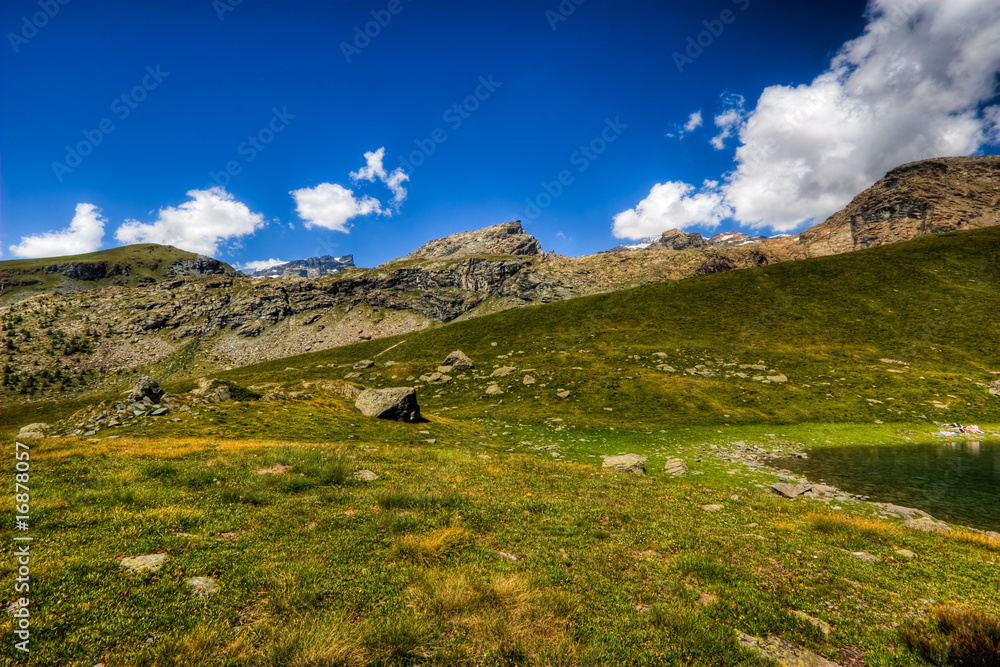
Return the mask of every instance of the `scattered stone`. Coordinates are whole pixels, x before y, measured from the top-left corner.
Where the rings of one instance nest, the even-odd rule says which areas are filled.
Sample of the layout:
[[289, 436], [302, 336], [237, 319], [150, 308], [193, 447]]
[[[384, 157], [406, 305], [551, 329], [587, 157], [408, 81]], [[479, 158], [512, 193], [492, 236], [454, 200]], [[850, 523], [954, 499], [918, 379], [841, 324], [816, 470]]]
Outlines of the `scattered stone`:
[[31, 423], [21, 428], [16, 437], [23, 439], [40, 439], [46, 437], [42, 430], [50, 428], [50, 425], [46, 423]]
[[783, 383], [788, 381], [788, 378], [784, 374], [778, 373], [779, 374], [766, 376], [768, 381], [779, 383]]
[[489, 395], [496, 395], [503, 394], [503, 391], [496, 382], [490, 382], [485, 389], [485, 393]]
[[501, 557], [511, 561], [517, 561], [518, 559], [516, 556], [510, 553], [499, 551], [496, 553]]
[[503, 366], [494, 370], [489, 376], [490, 378], [501, 377], [505, 377], [518, 369], [514, 367]]
[[676, 372], [675, 368], [667, 364], [659, 364], [655, 367], [659, 370], [667, 372]]
[[852, 556], [853, 555], [866, 562], [875, 562], [879, 559], [875, 556], [866, 552], [860, 551], [858, 552], [852, 552]]
[[556, 391], [556, 395], [561, 398], [568, 398], [571, 394], [572, 393], [568, 390], [563, 389]]
[[438, 369], [441, 373], [458, 372], [471, 369], [475, 367], [474, 362], [460, 350], [455, 350], [449, 354]]
[[353, 477], [360, 480], [368, 482], [369, 481], [374, 481], [378, 479], [378, 475], [371, 471], [366, 469], [362, 469], [357, 471], [353, 473]]
[[724, 506], [720, 504], [709, 504], [705, 505], [700, 505], [701, 509], [707, 512], [717, 512], [723, 510]]
[[362, 370], [371, 368], [375, 366], [375, 362], [371, 360], [365, 360], [357, 361], [353, 366], [354, 370]]
[[535, 383], [535, 378], [529, 375], [525, 375], [522, 381], [524, 385], [530, 385]]
[[803, 612], [797, 610], [793, 610], [789, 612], [794, 616], [814, 626], [825, 636], [829, 636], [831, 632], [831, 626], [826, 622], [811, 616]]
[[672, 458], [667, 460], [664, 469], [666, 473], [674, 476], [678, 476], [686, 473], [688, 469], [684, 461], [679, 458]]
[[1000, 379], [990, 382], [988, 390], [989, 394], [993, 396], [1000, 396]]
[[420, 413], [416, 398], [416, 390], [411, 387], [395, 387], [383, 389], [368, 389], [361, 392], [355, 403], [355, 407], [362, 412], [365, 416], [412, 423], [420, 421]]
[[785, 498], [793, 499], [805, 493], [810, 490], [810, 487], [802, 484], [792, 484], [780, 482], [772, 485], [771, 491]]
[[141, 401], [145, 398], [149, 398], [152, 402], [157, 403], [163, 397], [164, 393], [156, 381], [149, 376], [141, 376], [136, 382], [128, 396], [129, 400], [134, 401]]
[[213, 594], [218, 591], [218, 586], [214, 579], [210, 577], [192, 577], [185, 580], [188, 585], [192, 587], [193, 591], [199, 596], [204, 596]]
[[933, 519], [930, 515], [923, 511], [915, 508], [901, 506], [890, 503], [872, 503], [877, 507], [881, 508], [888, 513], [894, 514], [904, 519], [926, 518]]
[[657, 353], [653, 353], [653, 356], [660, 358], [667, 358], [667, 354], [663, 352], [655, 352]]
[[925, 517], [905, 520], [902, 525], [905, 527], [927, 532], [942, 533], [947, 533], [951, 531], [951, 527], [944, 521], [935, 521], [931, 518]]
[[161, 416], [165, 415], [169, 413], [169, 408], [161, 407], [149, 413], [150, 415], [155, 417], [157, 416]]
[[158, 553], [134, 557], [125, 557], [121, 559], [120, 565], [128, 571], [137, 572], [158, 572], [168, 560], [168, 555], [164, 553]]
[[636, 605], [635, 610], [640, 614], [644, 613], [648, 613], [651, 609], [651, 605], [641, 603]]
[[231, 391], [228, 385], [219, 383], [211, 394], [212, 399], [218, 402], [227, 402], [232, 400]]
[[836, 663], [830, 660], [778, 637], [759, 638], [737, 631], [738, 642], [745, 648], [756, 652], [778, 663], [783, 667], [841, 667]]
[[452, 380], [451, 376], [438, 372], [433, 372], [433, 373], [421, 375], [418, 379], [429, 384], [442, 384]]
[[615, 456], [604, 456], [602, 467], [620, 472], [641, 476], [646, 474], [644, 463], [648, 457], [635, 454], [626, 454]]
[[917, 554], [907, 549], [895, 549], [895, 553], [906, 558], [910, 559], [915, 558]]
[[271, 475], [276, 475], [283, 474], [292, 468], [292, 466], [281, 464], [277, 464], [268, 468], [262, 468], [255, 471], [255, 474], [260, 475], [270, 474]]
[[695, 602], [701, 606], [706, 606], [714, 602], [718, 599], [716, 595], [706, 592], [702, 592]]

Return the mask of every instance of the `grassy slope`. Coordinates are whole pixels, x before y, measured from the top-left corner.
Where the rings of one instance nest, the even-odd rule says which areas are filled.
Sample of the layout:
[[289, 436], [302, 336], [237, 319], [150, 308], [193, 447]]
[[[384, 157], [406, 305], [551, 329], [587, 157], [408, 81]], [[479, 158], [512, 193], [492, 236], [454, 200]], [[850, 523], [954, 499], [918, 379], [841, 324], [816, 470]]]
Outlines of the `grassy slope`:
[[177, 261], [193, 259], [198, 255], [170, 246], [151, 244], [134, 244], [85, 254], [43, 258], [0, 261], [0, 274], [5, 282], [12, 283], [24, 280], [37, 280], [41, 283], [15, 287], [4, 291], [5, 300], [24, 292], [37, 293], [51, 290], [59, 286], [67, 277], [59, 273], [44, 273], [45, 266], [73, 263], [87, 264], [104, 262], [109, 268], [116, 265], [129, 267], [129, 275], [87, 282], [91, 287], [102, 287], [121, 284], [136, 285], [142, 278], [152, 278], [159, 281], [167, 277], [168, 268]]
[[[913, 413], [1000, 422], [981, 386], [996, 360], [999, 229], [937, 237], [846, 256], [713, 276], [507, 312], [425, 332], [230, 371], [226, 376], [244, 384], [272, 383], [298, 388], [302, 380], [342, 378], [357, 359], [375, 358], [379, 365], [358, 379], [366, 385], [395, 385], [433, 369], [451, 349], [462, 348], [479, 369], [418, 393], [429, 422], [413, 425], [364, 420], [345, 400], [314, 386], [312, 400], [215, 405], [114, 432], [120, 439], [49, 439], [32, 447], [32, 508], [35, 664], [179, 665], [464, 664], [766, 664], [736, 646], [733, 630], [781, 637], [835, 659], [843, 647], [860, 647], [868, 665], [923, 664], [901, 644], [895, 625], [921, 613], [929, 600], [958, 602], [995, 615], [1000, 613], [996, 566], [1000, 544], [961, 532], [948, 537], [906, 530], [861, 503], [842, 501], [843, 511], [818, 503], [781, 500], [765, 490], [775, 475], [713, 458], [708, 445], [726, 446], [737, 438], [785, 450], [825, 442], [905, 441], [928, 424]], [[679, 370], [708, 362], [763, 364], [788, 376], [788, 384], [671, 373], [654, 368], [665, 361]], [[597, 453], [649, 453], [651, 476], [640, 479], [599, 472]], [[166, 551], [172, 559], [158, 575], [122, 574], [116, 557]], [[183, 578], [205, 575], [218, 578], [222, 591], [207, 600], [190, 596]], [[702, 475], [671, 479], [660, 473], [664, 457], [683, 456]], [[497, 380], [506, 393], [487, 397], [483, 391], [493, 365], [516, 365], [518, 372]], [[7, 427], [73, 408], [55, 406], [26, 415], [4, 414]], [[830, 638], [790, 614], [796, 609], [832, 624]], [[365, 485], [346, 475], [358, 466], [376, 471], [381, 479]], [[284, 476], [253, 474], [278, 462], [292, 467]], [[894, 397], [902, 414], [863, 399]], [[12, 638], [5, 628], [0, 655], [13, 660]], [[954, 407], [934, 412], [927, 402], [934, 394]], [[12, 561], [3, 560], [3, 579], [13, 579]], [[896, 554], [898, 547], [918, 553], [913, 561]], [[878, 562], [858, 560], [855, 551], [872, 553]]]

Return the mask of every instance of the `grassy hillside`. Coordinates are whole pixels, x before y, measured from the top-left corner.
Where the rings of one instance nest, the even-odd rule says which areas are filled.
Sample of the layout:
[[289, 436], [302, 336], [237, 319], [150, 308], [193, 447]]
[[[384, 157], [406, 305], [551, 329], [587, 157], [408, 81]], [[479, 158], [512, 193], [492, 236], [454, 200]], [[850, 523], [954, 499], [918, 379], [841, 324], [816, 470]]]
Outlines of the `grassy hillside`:
[[[149, 244], [135, 244], [86, 254], [30, 259], [0, 261], [0, 281], [3, 285], [3, 297], [5, 302], [10, 302], [11, 298], [56, 290], [75, 291], [113, 285], [137, 285], [146, 281], [158, 282], [169, 276], [170, 267], [179, 261], [194, 260], [199, 255], [166, 245]], [[80, 278], [72, 278], [57, 269], [66, 265], [73, 265], [71, 272], [77, 274]], [[105, 274], [96, 280], [88, 279], [88, 275]]]
[[[179, 402], [165, 418], [137, 418], [124, 426], [79, 436], [91, 418], [78, 402], [2, 407], [5, 442], [23, 422], [63, 420], [31, 445], [32, 633], [32, 664], [125, 665], [773, 665], [741, 644], [737, 633], [778, 638], [844, 665], [962, 664], [939, 656], [951, 645], [987, 651], [1000, 608], [996, 569], [1000, 538], [959, 528], [943, 534], [907, 529], [899, 518], [848, 494], [788, 500], [769, 492], [771, 483], [794, 475], [746, 464], [746, 452], [790, 452], [833, 444], [904, 443], [927, 438], [933, 421], [974, 420], [993, 432], [1000, 413], [985, 384], [997, 376], [1000, 229], [935, 236], [858, 253], [698, 278], [500, 313], [413, 334], [231, 370], [218, 377], [274, 399], [200, 404], [189, 397], [193, 379], [167, 385]], [[415, 425], [366, 419], [337, 391], [344, 376], [360, 386], [415, 385], [426, 421]], [[442, 385], [419, 381], [457, 347], [477, 363]], [[646, 454], [648, 477], [602, 471], [600, 454]], [[119, 559], [159, 552], [170, 558], [158, 573], [126, 573]], [[211, 576], [219, 592], [199, 597], [185, 580]], [[2, 660], [18, 661], [9, 624], [0, 632]], [[667, 458], [682, 457], [690, 472], [677, 478], [663, 472]], [[16, 565], [5, 559], [0, 574], [12, 582]], [[351, 473], [372, 470], [379, 478], [365, 483]], [[948, 635], [949, 627], [974, 639], [963, 644]], [[13, 526], [14, 511], [8, 502], [0, 519]], [[353, 370], [362, 358], [376, 361], [373, 369]]]

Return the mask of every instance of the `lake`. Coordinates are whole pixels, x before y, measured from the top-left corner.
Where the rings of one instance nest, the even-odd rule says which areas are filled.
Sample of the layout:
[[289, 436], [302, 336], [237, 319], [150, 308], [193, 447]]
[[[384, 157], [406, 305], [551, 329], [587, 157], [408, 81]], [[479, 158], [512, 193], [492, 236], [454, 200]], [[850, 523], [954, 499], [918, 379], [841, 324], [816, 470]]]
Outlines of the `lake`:
[[937, 519], [987, 530], [1000, 531], [1000, 441], [955, 441], [908, 445], [875, 445], [868, 447], [827, 447], [808, 451], [808, 459], [785, 458], [772, 460], [771, 465], [801, 474], [813, 482], [824, 482], [851, 493], [870, 496], [873, 501], [894, 503], [924, 510]]

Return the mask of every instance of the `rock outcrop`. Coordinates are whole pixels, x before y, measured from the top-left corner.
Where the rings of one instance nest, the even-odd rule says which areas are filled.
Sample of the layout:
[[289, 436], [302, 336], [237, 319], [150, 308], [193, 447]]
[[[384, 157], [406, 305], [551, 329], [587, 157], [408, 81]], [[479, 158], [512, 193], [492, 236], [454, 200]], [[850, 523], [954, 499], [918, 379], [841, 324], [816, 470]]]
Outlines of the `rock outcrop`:
[[644, 464], [648, 457], [635, 454], [625, 454], [614, 456], [604, 456], [602, 467], [606, 469], [610, 469], [619, 472], [640, 476], [644, 476], [646, 472]]
[[413, 423], [422, 420], [416, 398], [416, 391], [411, 387], [397, 387], [384, 389], [368, 389], [363, 391], [356, 399], [355, 406], [364, 416]]
[[542, 255], [541, 246], [535, 238], [524, 231], [519, 221], [512, 221], [473, 231], [459, 233], [431, 241], [402, 259], [407, 260], [454, 259], [478, 255], [518, 255], [537, 256]]

